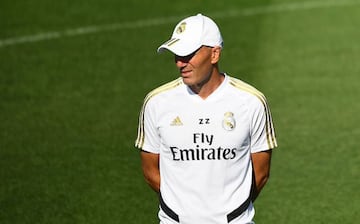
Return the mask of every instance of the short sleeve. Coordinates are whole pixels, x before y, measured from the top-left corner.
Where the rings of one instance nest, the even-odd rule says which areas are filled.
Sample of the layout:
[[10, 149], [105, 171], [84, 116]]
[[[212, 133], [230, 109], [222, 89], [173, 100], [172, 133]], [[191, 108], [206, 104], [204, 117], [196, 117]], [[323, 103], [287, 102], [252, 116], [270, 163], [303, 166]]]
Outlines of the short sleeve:
[[139, 116], [138, 135], [134, 146], [142, 150], [153, 153], [159, 153], [160, 143], [160, 137], [158, 133], [158, 129], [156, 125], [156, 112], [154, 103], [151, 99], [149, 100], [148, 101], [146, 97]]
[[251, 135], [251, 153], [269, 150], [277, 147], [277, 143], [271, 113], [269, 108], [265, 97], [259, 97], [251, 103], [252, 113], [252, 117], [250, 125]]

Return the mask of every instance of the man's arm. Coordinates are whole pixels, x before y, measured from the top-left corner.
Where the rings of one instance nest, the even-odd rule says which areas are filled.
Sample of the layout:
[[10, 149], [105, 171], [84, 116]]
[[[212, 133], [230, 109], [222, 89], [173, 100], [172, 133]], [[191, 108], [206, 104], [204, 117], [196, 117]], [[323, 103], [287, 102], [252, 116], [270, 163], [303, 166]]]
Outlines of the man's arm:
[[264, 151], [256, 153], [252, 153], [251, 156], [252, 161], [253, 165], [255, 180], [255, 186], [253, 186], [252, 201], [256, 201], [255, 200], [265, 185], [269, 178], [270, 172], [270, 167], [272, 150], [267, 150], [269, 151]]
[[159, 161], [159, 154], [151, 153], [145, 151], [141, 151], [141, 155], [142, 169], [144, 177], [146, 181], [155, 192], [159, 193], [160, 191], [160, 180]]

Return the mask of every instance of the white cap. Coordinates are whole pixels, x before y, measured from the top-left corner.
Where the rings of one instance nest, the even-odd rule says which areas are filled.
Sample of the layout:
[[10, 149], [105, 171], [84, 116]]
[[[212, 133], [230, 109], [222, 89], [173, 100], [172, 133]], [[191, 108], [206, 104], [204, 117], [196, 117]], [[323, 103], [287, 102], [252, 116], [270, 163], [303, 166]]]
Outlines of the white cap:
[[189, 55], [194, 52], [198, 49], [203, 45], [213, 47], [218, 46], [223, 47], [223, 40], [219, 29], [215, 22], [211, 19], [201, 14], [197, 14], [196, 16], [191, 16], [180, 21], [176, 26], [171, 37], [171, 39], [161, 45], [156, 51], [161, 52], [167, 49], [168, 50], [179, 56], [185, 56]]

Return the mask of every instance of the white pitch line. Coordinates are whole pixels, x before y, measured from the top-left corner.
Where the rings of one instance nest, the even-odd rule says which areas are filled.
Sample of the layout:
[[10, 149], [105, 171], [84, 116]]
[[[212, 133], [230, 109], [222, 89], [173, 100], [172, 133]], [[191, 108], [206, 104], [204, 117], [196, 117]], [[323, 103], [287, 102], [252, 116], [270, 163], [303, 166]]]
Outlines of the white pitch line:
[[[173, 23], [183, 17], [178, 16], [174, 17], [159, 18], [153, 19], [141, 20], [130, 22], [117, 23], [100, 25], [88, 26], [64, 30], [65, 31], [57, 31], [47, 32], [30, 35], [7, 38], [8, 39], [0, 39], [0, 48], [7, 46], [27, 43], [38, 42], [46, 40], [57, 39], [64, 37], [84, 35], [88, 34], [105, 32], [106, 31], [115, 31], [125, 29], [132, 29], [156, 26]], [[360, 1], [345, 1], [347, 0], [339, 1], [333, 0], [331, 1], [311, 1], [292, 3], [288, 3], [242, 9], [221, 12], [210, 14], [215, 18], [225, 18], [243, 16], [252, 16], [262, 14], [278, 13], [283, 12], [305, 10], [320, 8], [336, 7], [356, 5], [360, 4]]]

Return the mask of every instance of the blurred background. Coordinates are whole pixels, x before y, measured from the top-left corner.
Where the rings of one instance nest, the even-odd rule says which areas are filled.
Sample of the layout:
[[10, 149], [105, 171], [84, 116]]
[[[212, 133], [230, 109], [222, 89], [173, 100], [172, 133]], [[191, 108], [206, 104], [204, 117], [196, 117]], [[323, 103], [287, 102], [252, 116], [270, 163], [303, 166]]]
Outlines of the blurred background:
[[157, 223], [158, 198], [142, 179], [138, 149], [134, 148], [139, 112], [146, 92], [179, 76], [171, 54], [156, 54], [157, 47], [169, 38], [176, 23], [183, 18], [200, 12], [214, 19], [220, 27], [225, 43], [220, 64], [221, 70], [254, 85], [266, 95], [271, 108], [279, 146], [273, 153], [271, 179], [256, 202], [256, 223], [301, 224], [356, 223], [360, 218], [359, 171], [360, 97], [360, 0], [278, 0], [176, 1], [154, 0], [150, 1], [80, 0], [76, 1], [16, 0], [1, 0], [0, 6], [0, 223], [109, 223], [146, 224]]

